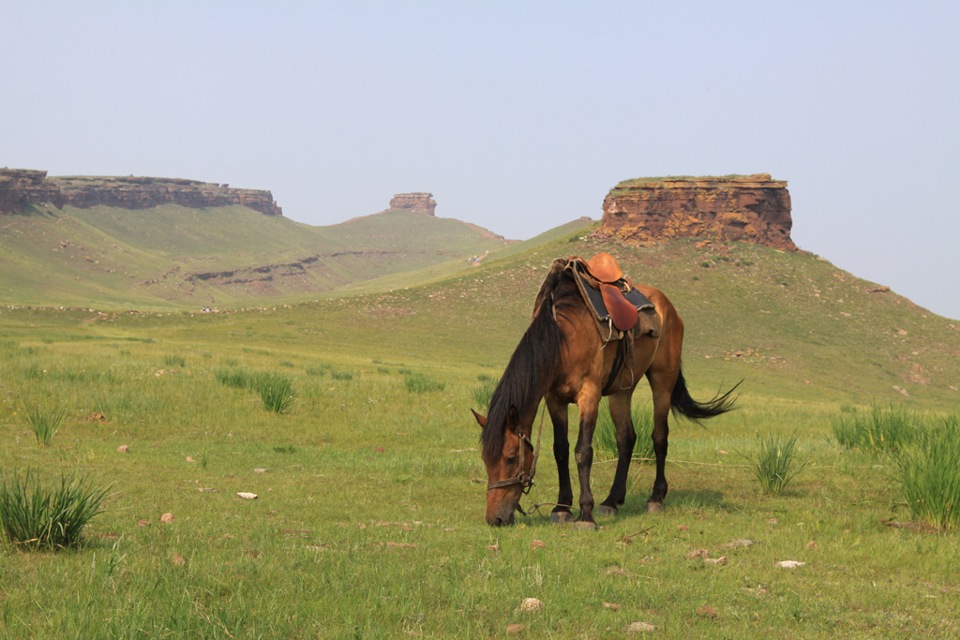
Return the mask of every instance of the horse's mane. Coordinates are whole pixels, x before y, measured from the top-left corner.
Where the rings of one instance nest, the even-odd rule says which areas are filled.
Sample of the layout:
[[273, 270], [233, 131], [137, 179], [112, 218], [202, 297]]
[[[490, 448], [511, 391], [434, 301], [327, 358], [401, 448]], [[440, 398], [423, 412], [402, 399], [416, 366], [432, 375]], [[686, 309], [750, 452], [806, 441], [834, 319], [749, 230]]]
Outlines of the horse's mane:
[[491, 398], [486, 426], [482, 432], [481, 439], [484, 459], [491, 460], [500, 455], [504, 445], [506, 424], [511, 408], [521, 413], [540, 401], [555, 373], [564, 339], [564, 335], [556, 320], [557, 309], [563, 306], [560, 301], [570, 292], [561, 287], [566, 260], [556, 259], [553, 264], [538, 293], [531, 323], [515, 350]]

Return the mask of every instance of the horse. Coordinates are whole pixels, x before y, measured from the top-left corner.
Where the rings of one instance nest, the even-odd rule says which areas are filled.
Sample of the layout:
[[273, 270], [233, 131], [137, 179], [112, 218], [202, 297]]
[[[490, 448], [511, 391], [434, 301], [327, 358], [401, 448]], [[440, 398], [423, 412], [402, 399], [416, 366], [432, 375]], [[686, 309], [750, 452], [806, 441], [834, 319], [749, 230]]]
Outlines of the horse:
[[648, 379], [653, 401], [653, 443], [656, 462], [655, 482], [645, 508], [649, 512], [661, 512], [668, 489], [665, 468], [668, 446], [668, 414], [672, 411], [697, 422], [732, 410], [735, 398], [730, 396], [738, 385], [706, 402], [698, 402], [690, 396], [680, 365], [684, 325], [675, 307], [659, 289], [644, 285], [634, 287], [647, 297], [659, 322], [658, 330], [626, 332], [617, 342], [602, 333], [569, 264], [576, 258], [554, 260], [537, 296], [530, 325], [521, 338], [490, 399], [487, 417], [472, 411], [481, 428], [481, 455], [488, 473], [485, 521], [492, 526], [513, 525], [520, 498], [532, 485], [540, 447], [532, 441], [532, 431], [540, 403], [544, 399], [553, 427], [553, 451], [558, 470], [559, 494], [550, 516], [553, 523], [575, 522], [571, 511], [573, 500], [569, 466], [568, 405], [574, 402], [579, 412], [579, 432], [574, 449], [580, 488], [578, 523], [594, 528], [594, 498], [590, 482], [593, 453], [592, 443], [601, 396], [609, 397], [609, 411], [616, 428], [618, 460], [610, 493], [596, 511], [601, 515], [616, 515], [625, 498], [628, 473], [637, 436], [631, 417], [632, 394], [642, 375]]

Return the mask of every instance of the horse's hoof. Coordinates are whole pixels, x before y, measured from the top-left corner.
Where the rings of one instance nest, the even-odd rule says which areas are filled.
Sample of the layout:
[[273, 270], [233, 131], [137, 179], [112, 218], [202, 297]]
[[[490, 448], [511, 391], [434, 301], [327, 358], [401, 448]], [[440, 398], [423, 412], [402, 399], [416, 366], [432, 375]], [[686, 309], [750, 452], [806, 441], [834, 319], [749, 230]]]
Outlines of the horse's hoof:
[[618, 515], [618, 508], [604, 504], [600, 504], [596, 509], [596, 513], [601, 516], [607, 516], [614, 517]]
[[560, 524], [564, 524], [568, 523], [573, 522], [574, 519], [572, 515], [569, 511], [555, 511], [551, 513], [550, 518], [553, 523]]
[[664, 511], [664, 507], [662, 502], [648, 501], [646, 509], [647, 513], [660, 513]]
[[589, 530], [596, 530], [599, 526], [595, 523], [597, 522], [580, 520], [573, 523], [574, 528]]

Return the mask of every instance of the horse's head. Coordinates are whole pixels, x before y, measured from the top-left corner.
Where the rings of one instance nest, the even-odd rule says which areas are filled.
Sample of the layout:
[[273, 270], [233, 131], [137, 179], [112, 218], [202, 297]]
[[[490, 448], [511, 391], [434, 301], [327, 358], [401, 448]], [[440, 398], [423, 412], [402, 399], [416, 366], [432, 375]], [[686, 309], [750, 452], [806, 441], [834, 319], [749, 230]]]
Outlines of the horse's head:
[[535, 466], [535, 451], [530, 439], [521, 429], [519, 415], [515, 408], [510, 409], [505, 424], [501, 426], [488, 424], [487, 418], [473, 411], [474, 415], [486, 435], [487, 429], [502, 428], [502, 448], [484, 446], [482, 455], [488, 474], [488, 483], [486, 505], [486, 519], [489, 524], [495, 526], [510, 525], [514, 523], [514, 514], [518, 507], [520, 498], [524, 491], [532, 485]]

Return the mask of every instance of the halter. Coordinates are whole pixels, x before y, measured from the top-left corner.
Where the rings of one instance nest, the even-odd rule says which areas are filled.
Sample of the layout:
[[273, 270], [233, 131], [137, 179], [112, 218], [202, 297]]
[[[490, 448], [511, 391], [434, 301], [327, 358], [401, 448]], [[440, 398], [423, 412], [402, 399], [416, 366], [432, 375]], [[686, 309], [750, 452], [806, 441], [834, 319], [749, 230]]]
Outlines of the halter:
[[[522, 442], [533, 451], [533, 459], [529, 473], [524, 473], [524, 452], [527, 447], [521, 447], [519, 457], [518, 470], [516, 475], [508, 479], [490, 483], [488, 483], [487, 490], [497, 489], [512, 486], [517, 484], [521, 485], [523, 494], [527, 495], [534, 484], [534, 477], [540, 450], [540, 446], [544, 414], [542, 412], [538, 432], [536, 446], [531, 442], [530, 438], [523, 433], [518, 428], [518, 436]], [[519, 509], [519, 502], [517, 506]]]

